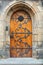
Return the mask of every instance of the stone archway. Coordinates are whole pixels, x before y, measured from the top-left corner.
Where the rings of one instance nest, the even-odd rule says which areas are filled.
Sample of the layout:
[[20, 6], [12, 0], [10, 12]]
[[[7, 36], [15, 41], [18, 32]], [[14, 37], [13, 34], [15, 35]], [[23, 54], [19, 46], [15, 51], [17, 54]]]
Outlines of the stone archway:
[[[16, 3], [14, 2], [12, 3], [7, 7], [6, 7], [5, 11], [3, 15], [5, 15], [4, 19], [5, 23], [6, 23], [5, 28], [6, 28], [5, 35], [6, 33], [5, 37], [6, 41], [5, 46], [6, 48], [7, 44], [10, 49], [10, 32], [9, 34], [10, 30], [9, 32], [10, 28], [10, 20], [11, 16], [15, 10], [15, 8], [19, 9], [16, 7], [21, 7], [22, 5], [23, 8], [27, 8], [25, 10], [30, 14], [32, 21], [32, 34], [34, 33], [34, 31], [33, 27], [35, 27], [35, 25], [34, 25], [36, 22], [37, 13], [33, 7], [27, 3], [19, 2]], [[33, 39], [34, 41], [33, 36], [33, 35], [32, 36], [32, 44], [34, 47], [35, 42], [33, 45]], [[8, 51], [8, 55], [10, 58], [10, 52], [8, 48], [7, 53]], [[33, 55], [33, 49], [32, 51], [32, 57]], [[6, 13], [7, 14], [5, 14], [5, 13]], [[34, 23], [34, 24], [33, 25], [33, 23]]]

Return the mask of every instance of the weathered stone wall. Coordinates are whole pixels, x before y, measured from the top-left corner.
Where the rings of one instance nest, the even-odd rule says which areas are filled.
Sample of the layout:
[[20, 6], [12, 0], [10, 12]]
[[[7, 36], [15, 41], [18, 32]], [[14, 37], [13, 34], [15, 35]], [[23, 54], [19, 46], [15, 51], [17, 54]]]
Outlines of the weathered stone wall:
[[[24, 3], [28, 3], [29, 8], [31, 8], [32, 12], [33, 10], [34, 16], [31, 11], [29, 11], [32, 18], [32, 43], [33, 47], [32, 45], [33, 49], [33, 52], [32, 57], [37, 58], [43, 58], [43, 7], [41, 1], [41, 0], [36, 1], [34, 0], [23, 0]], [[10, 45], [10, 40], [9, 29], [10, 25], [9, 27], [10, 20], [9, 22], [10, 14], [11, 10], [8, 10], [12, 7], [11, 6], [13, 7], [14, 4], [11, 3], [15, 3], [18, 1], [16, 0], [0, 0], [0, 58], [6, 58], [10, 57], [10, 49], [9, 51]], [[8, 26], [8, 31], [6, 31], [6, 26]], [[19, 0], [19, 1], [20, 1], [21, 0]], [[12, 12], [13, 12], [13, 11], [12, 10]], [[8, 12], [8, 13], [7, 14], [7, 12]]]

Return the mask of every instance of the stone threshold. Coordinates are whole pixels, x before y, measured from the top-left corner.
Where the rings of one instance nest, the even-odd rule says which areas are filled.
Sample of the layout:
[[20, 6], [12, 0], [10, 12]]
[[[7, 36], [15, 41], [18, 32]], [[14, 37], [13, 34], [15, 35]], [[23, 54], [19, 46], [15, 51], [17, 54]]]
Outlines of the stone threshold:
[[43, 59], [39, 59], [29, 58], [9, 58], [7, 59], [0, 59], [0, 64], [37, 64], [35, 65], [39, 64], [42, 64], [43, 65]]

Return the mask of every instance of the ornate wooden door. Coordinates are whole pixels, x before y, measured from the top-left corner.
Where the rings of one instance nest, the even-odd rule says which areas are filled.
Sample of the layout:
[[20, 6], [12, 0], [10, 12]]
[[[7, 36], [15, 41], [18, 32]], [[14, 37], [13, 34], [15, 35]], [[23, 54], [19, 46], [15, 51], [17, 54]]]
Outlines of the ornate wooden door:
[[14, 12], [12, 16], [11, 15], [10, 26], [10, 56], [13, 57], [32, 57], [32, 22], [30, 16], [27, 12], [21, 10], [17, 10], [19, 11]]

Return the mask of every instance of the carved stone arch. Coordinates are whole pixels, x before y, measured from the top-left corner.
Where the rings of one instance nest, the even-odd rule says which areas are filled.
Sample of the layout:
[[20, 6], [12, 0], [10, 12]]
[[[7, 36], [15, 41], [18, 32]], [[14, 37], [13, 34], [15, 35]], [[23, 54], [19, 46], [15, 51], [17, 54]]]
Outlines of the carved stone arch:
[[[6, 35], [5, 35], [5, 40], [7, 41], [5, 42], [5, 48], [8, 45], [8, 48], [10, 48], [10, 34], [9, 34], [9, 30], [10, 30], [10, 18], [11, 18], [11, 16], [15, 10], [16, 7], [17, 9], [21, 7], [24, 7], [27, 11], [30, 14], [32, 21], [32, 34], [34, 34], [34, 27], [36, 26], [34, 25], [36, 23], [36, 21], [38, 21], [36, 18], [37, 17], [37, 12], [32, 5], [32, 7], [30, 3], [27, 3], [27, 2], [15, 2], [16, 1], [12, 2], [5, 8], [3, 15], [4, 17], [3, 18], [4, 21], [5, 21], [6, 25], [5, 25], [5, 29], [7, 30], [5, 32]], [[32, 44], [34, 46], [35, 43], [33, 44], [34, 39], [33, 39], [33, 35], [32, 35]], [[9, 53], [10, 52], [9, 49], [7, 51], [8, 52], [8, 57], [10, 57], [10, 53]], [[34, 24], [33, 24], [34, 23]], [[36, 33], [37, 34], [37, 33]], [[7, 48], [6, 48], [7, 49]], [[34, 53], [33, 54], [34, 54]], [[32, 56], [33, 56], [33, 55]]]

